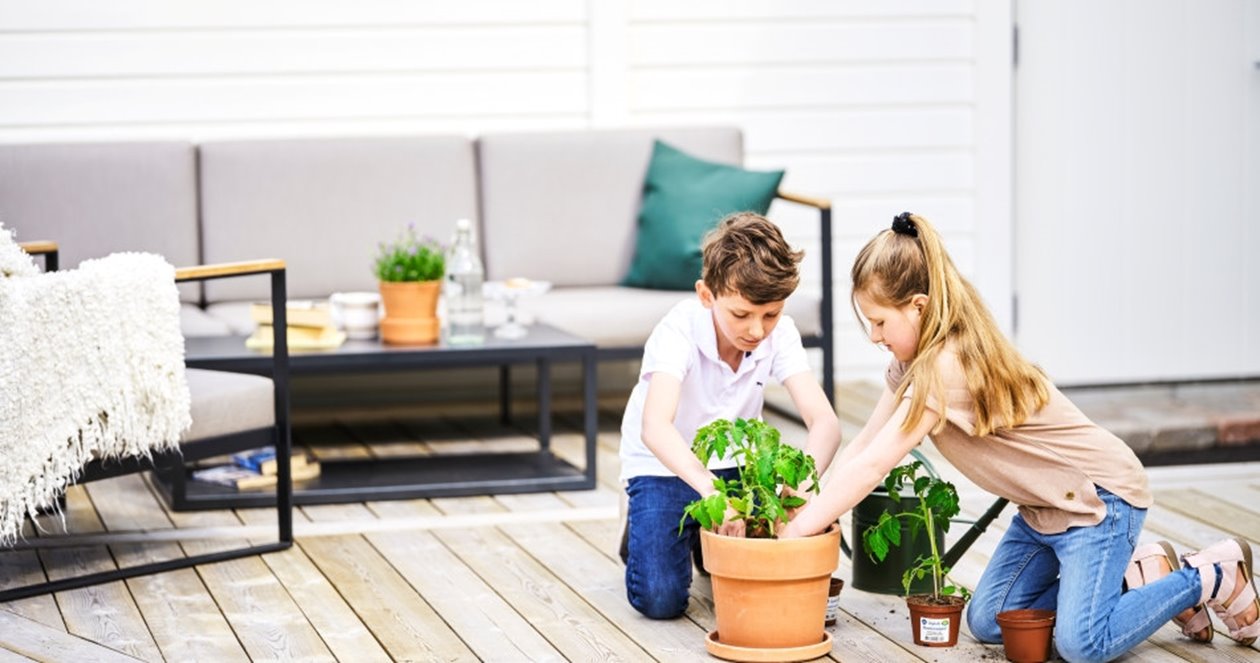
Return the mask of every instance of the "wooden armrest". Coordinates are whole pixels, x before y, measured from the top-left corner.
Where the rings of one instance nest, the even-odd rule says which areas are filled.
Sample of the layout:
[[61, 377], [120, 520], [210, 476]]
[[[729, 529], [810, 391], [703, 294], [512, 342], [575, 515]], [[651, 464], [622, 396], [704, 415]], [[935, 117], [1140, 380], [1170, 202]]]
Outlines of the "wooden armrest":
[[257, 260], [176, 268], [176, 281], [180, 281], [272, 272], [285, 269], [285, 261], [278, 259], [261, 259]]
[[58, 246], [56, 242], [52, 241], [31, 241], [29, 242], [20, 242], [18, 246], [29, 255], [40, 255], [58, 252]]
[[822, 210], [831, 208], [831, 201], [827, 199], [807, 196], [779, 190], [775, 193], [777, 197], [788, 201], [809, 206]]

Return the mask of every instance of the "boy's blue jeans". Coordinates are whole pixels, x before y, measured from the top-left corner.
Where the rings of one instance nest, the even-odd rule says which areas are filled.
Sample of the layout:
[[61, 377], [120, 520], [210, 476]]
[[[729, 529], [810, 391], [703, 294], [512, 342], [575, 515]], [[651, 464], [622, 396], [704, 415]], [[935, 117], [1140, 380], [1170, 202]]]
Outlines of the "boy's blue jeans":
[[[678, 527], [686, 505], [699, 498], [698, 493], [676, 476], [640, 476], [629, 479], [627, 490], [629, 499], [628, 520], [628, 553], [625, 576], [628, 601], [633, 607], [645, 616], [655, 619], [668, 619], [682, 615], [687, 607], [692, 574], [692, 550], [699, 545], [699, 524], [689, 517], [681, 535]], [[714, 474], [727, 480], [738, 477], [738, 469], [715, 470]]]
[[1146, 510], [1133, 507], [1101, 487], [1097, 493], [1108, 509], [1104, 521], [1092, 527], [1073, 527], [1060, 534], [1046, 535], [1031, 529], [1020, 515], [1016, 515], [984, 572], [967, 609], [967, 622], [974, 636], [983, 642], [1002, 642], [995, 616], [1001, 611], [1025, 608], [1057, 610], [1054, 638], [1059, 655], [1070, 662], [1111, 660], [1130, 650], [1177, 614], [1195, 605], [1202, 593], [1197, 569], [1179, 569], [1156, 582], [1122, 594], [1123, 576], [1144, 522]]

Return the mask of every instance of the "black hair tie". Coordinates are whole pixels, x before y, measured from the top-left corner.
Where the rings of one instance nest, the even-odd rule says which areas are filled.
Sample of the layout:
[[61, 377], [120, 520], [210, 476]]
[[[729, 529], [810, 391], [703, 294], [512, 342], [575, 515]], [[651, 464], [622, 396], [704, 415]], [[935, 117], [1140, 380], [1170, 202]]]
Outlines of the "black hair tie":
[[919, 233], [917, 227], [911, 219], [911, 212], [902, 212], [894, 217], [891, 228], [896, 234], [906, 235], [917, 238]]

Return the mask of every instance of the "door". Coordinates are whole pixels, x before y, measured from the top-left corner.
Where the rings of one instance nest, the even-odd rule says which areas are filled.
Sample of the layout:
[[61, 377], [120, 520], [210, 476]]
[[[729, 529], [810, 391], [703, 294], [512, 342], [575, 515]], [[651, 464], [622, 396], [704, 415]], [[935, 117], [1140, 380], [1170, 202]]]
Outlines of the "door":
[[1015, 72], [1015, 236], [1016, 342], [1060, 384], [1134, 382], [1260, 375], [1260, 0], [1016, 0], [1018, 42]]

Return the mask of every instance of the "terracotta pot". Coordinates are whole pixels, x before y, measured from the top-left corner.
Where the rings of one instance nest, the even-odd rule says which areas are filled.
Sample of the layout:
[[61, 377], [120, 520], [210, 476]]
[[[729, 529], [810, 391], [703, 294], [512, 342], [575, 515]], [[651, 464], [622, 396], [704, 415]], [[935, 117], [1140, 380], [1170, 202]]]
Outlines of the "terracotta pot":
[[439, 338], [440, 324], [436, 314], [438, 297], [441, 290], [442, 281], [398, 282], [383, 282], [378, 283], [386, 313], [380, 324], [381, 336], [384, 343], [412, 345], [435, 343]]
[[905, 598], [909, 610], [914, 642], [919, 645], [937, 647], [951, 647], [957, 644], [961, 616], [965, 603], [961, 598], [950, 596], [941, 597], [948, 603], [940, 604], [932, 603], [930, 595], [916, 595]]
[[831, 576], [837, 567], [839, 559], [840, 528], [834, 523], [826, 532], [814, 536], [789, 540], [739, 538], [722, 536], [706, 530], [701, 531], [701, 543], [705, 569], [711, 574], [717, 626], [717, 642], [734, 648], [789, 649], [817, 646], [824, 642], [824, 622]]
[[1021, 609], [1001, 612], [996, 615], [996, 619], [1001, 629], [1007, 659], [1015, 663], [1040, 663], [1050, 659], [1053, 628], [1055, 621], [1055, 612], [1050, 610]]

